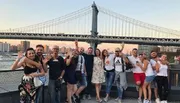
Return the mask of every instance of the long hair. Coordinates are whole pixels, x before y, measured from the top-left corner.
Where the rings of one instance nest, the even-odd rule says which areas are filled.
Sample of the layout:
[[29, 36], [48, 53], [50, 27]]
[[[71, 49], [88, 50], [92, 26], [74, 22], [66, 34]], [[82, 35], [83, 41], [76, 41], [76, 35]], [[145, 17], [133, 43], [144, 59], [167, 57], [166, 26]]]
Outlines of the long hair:
[[105, 59], [106, 55], [105, 57], [104, 52], [108, 52], [107, 51], [105, 48], [102, 52], [102, 57], [104, 63], [105, 61]]
[[101, 57], [101, 53], [100, 49], [97, 48], [95, 51], [95, 55], [97, 58], [96, 50], [100, 51], [99, 52], [99, 56]]
[[25, 53], [26, 58], [27, 56], [28, 51], [32, 50], [34, 52], [35, 56], [36, 57], [32, 60], [38, 62], [40, 61], [38, 57], [35, 53], [35, 50], [32, 48], [28, 48]]

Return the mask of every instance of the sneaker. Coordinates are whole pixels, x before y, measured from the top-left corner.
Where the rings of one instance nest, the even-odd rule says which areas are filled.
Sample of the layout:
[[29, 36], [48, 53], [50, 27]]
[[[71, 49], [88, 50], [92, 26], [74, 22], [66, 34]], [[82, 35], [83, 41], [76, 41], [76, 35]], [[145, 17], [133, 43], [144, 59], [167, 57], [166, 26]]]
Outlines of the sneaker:
[[160, 103], [166, 103], [164, 101], [160, 101]]
[[149, 99], [149, 103], [152, 103], [151, 99], [150, 101]]
[[164, 103], [168, 103], [166, 99], [164, 102]]
[[122, 100], [120, 99], [118, 99], [118, 103], [122, 103]]
[[156, 98], [155, 102], [158, 103], [160, 103], [160, 99], [158, 98]]
[[81, 101], [80, 102], [80, 97], [76, 95], [74, 95], [75, 99], [75, 101], [76, 103], [80, 103]]
[[138, 98], [138, 103], [142, 103], [142, 102], [141, 98]]
[[82, 98], [84, 101], [86, 99], [86, 95], [84, 94]]
[[88, 95], [87, 98], [89, 100], [91, 100], [91, 95]]
[[106, 103], [108, 101], [108, 97], [105, 97], [104, 100]]
[[114, 100], [117, 101], [119, 100], [119, 97], [118, 97]]
[[[149, 103], [149, 100], [145, 99], [144, 99], [143, 103]], [[137, 102], [139, 103], [139, 101]]]

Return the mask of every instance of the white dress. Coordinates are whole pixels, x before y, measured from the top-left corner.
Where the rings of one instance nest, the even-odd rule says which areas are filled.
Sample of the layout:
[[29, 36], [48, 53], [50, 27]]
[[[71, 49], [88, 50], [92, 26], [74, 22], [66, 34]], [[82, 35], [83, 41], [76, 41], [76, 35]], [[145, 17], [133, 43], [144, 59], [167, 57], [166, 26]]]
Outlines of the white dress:
[[92, 79], [92, 83], [101, 83], [105, 82], [104, 70], [103, 65], [103, 60], [102, 59], [98, 57], [94, 57], [93, 70]]

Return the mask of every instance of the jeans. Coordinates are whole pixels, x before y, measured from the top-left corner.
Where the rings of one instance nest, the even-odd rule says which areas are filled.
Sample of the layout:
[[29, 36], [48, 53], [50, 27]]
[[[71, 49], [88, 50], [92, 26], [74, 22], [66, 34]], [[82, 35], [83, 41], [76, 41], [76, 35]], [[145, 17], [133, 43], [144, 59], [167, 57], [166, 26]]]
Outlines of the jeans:
[[37, 93], [35, 103], [43, 103], [44, 97], [44, 91], [43, 93], [44, 89], [44, 85], [42, 85], [42, 87], [41, 85], [37, 91]]
[[156, 77], [158, 88], [158, 94], [160, 98], [161, 102], [163, 100], [167, 100], [168, 95], [169, 91], [168, 86], [168, 78], [163, 76], [158, 76]]
[[57, 91], [55, 85], [56, 80], [53, 80], [49, 79], [49, 83], [48, 86], [50, 95], [50, 99], [51, 103], [60, 103], [60, 91]]
[[127, 83], [126, 76], [126, 72], [120, 72], [116, 71], [115, 74], [115, 82], [117, 87], [118, 93], [118, 98], [122, 99], [123, 93], [123, 91], [127, 89]]
[[109, 94], [114, 80], [115, 72], [113, 71], [109, 72], [106, 72], [106, 94]]

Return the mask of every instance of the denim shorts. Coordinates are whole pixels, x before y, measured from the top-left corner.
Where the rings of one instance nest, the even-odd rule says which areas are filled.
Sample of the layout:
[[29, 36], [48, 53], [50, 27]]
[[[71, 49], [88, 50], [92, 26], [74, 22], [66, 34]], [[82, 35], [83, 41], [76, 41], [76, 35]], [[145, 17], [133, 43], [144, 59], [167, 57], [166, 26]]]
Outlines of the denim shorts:
[[153, 81], [155, 77], [154, 75], [152, 76], [146, 76], [145, 81], [145, 82], [149, 83]]
[[156, 75], [151, 84], [152, 89], [153, 88], [159, 88], [157, 86]]
[[82, 73], [81, 78], [78, 82], [79, 86], [87, 86], [87, 78], [85, 74], [83, 74]]

